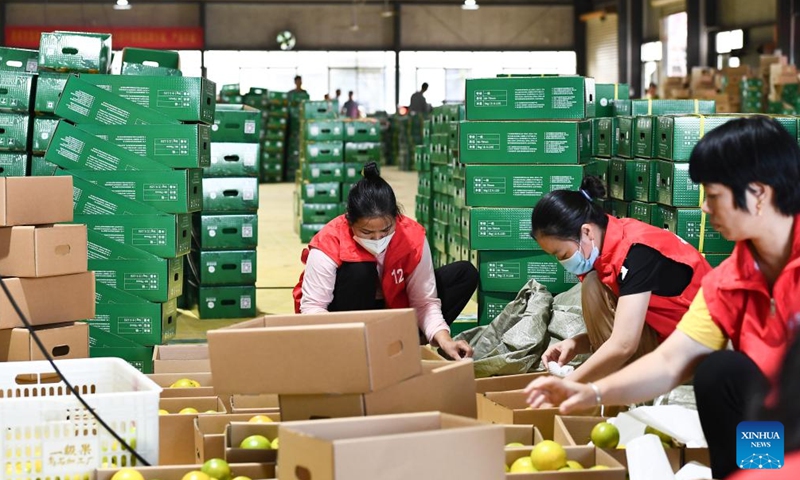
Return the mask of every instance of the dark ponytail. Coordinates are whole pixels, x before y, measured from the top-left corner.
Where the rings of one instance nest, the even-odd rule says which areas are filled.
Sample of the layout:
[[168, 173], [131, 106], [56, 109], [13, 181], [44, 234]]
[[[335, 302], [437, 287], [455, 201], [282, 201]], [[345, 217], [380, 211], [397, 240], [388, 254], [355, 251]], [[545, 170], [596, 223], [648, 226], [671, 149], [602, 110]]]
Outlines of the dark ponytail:
[[393, 189], [380, 175], [376, 162], [369, 162], [364, 167], [362, 172], [363, 178], [356, 183], [351, 189], [347, 199], [347, 210], [345, 217], [351, 225], [362, 218], [386, 217], [390, 216], [395, 218], [401, 214]]
[[550, 236], [568, 240], [578, 240], [580, 235], [580, 229], [583, 224], [592, 223], [605, 230], [608, 223], [608, 217], [601, 207], [592, 200], [605, 197], [605, 188], [601, 180], [594, 176], [587, 176], [583, 180], [579, 191], [563, 190], [556, 190], [545, 195], [534, 207], [531, 220], [531, 236], [535, 238], [541, 236]]

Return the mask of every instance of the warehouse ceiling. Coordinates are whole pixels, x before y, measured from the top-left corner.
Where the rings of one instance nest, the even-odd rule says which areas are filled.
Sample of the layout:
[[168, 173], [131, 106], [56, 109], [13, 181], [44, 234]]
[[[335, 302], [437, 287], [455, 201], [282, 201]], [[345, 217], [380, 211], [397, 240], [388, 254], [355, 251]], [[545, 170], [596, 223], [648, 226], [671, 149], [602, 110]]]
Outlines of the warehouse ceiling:
[[[415, 5], [458, 5], [463, 4], [463, 0], [129, 0], [131, 4], [142, 3], [180, 3], [251, 4], [321, 5], [347, 5], [354, 4], [361, 5], [365, 4], [378, 5], [388, 4]], [[478, 5], [489, 6], [530, 5], [572, 5], [575, 0], [478, 0]], [[115, 0], [0, 0], [0, 4], [5, 3], [46, 4], [113, 4]]]

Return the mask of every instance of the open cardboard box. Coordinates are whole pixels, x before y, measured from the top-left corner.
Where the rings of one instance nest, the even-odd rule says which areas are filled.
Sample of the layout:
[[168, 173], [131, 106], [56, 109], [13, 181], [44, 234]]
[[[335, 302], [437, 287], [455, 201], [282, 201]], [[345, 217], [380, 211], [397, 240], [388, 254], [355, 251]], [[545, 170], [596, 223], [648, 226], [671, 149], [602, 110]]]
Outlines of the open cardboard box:
[[248, 413], [252, 415], [259, 414], [276, 414], [280, 412], [279, 403], [279, 396], [275, 394], [265, 394], [261, 395], [232, 395], [230, 398], [231, 413]]
[[[200, 470], [201, 465], [195, 465], [188, 463], [183, 465], [165, 466], [137, 467], [136, 470], [143, 475], [145, 480], [182, 480], [185, 474], [192, 471]], [[230, 465], [233, 476], [246, 476], [254, 480], [264, 480], [275, 479], [275, 466], [271, 464], [244, 463]], [[94, 480], [110, 480], [119, 469], [108, 469], [102, 468], [96, 470]]]
[[87, 230], [85, 225], [63, 225], [23, 226], [0, 228], [0, 275], [16, 277], [42, 277], [86, 272], [88, 268]]
[[472, 419], [434, 412], [284, 423], [280, 428], [280, 459], [277, 476], [282, 480], [322, 479], [327, 480], [394, 480], [425, 479], [494, 480], [504, 479], [503, 429], [499, 426], [487, 425]]
[[[194, 423], [195, 453], [196, 453], [195, 462], [201, 464], [212, 458], [225, 458], [225, 433], [228, 425], [232, 422], [248, 422], [253, 415], [249, 414], [223, 414], [219, 415], [200, 415], [195, 418]], [[279, 415], [271, 414], [270, 417], [276, 422], [280, 421]]]
[[[591, 432], [595, 425], [601, 422], [608, 420], [608, 417], [594, 416], [564, 416], [556, 415], [554, 422], [554, 440], [564, 446], [586, 446], [591, 440]], [[681, 453], [681, 448], [664, 449], [673, 472], [678, 472], [682, 464]], [[622, 465], [627, 468], [627, 449], [602, 449]]]
[[[577, 446], [571, 447], [565, 446], [568, 460], [578, 461], [586, 469], [564, 472], [552, 471], [518, 474], [506, 474], [506, 480], [553, 480], [570, 479], [593, 480], [626, 480], [626, 469], [611, 456], [601, 449], [587, 446]], [[530, 455], [532, 449], [526, 448], [506, 449], [505, 454], [506, 465], [510, 465], [519, 458]], [[599, 470], [589, 470], [589, 468], [596, 465], [603, 465], [610, 468]]]
[[153, 356], [154, 373], [184, 373], [211, 372], [208, 348], [208, 344], [183, 344], [181, 345], [156, 345]]
[[438, 361], [423, 361], [423, 374], [380, 390], [365, 394], [321, 395], [280, 395], [280, 407], [283, 421], [291, 421], [420, 412], [436, 411], [473, 418], [477, 416], [474, 388], [474, 369], [472, 360], [463, 360], [458, 362]]
[[[95, 282], [94, 271], [75, 274], [40, 278], [19, 278], [13, 277], [5, 278], [4, 282], [21, 310], [32, 325], [37, 326], [90, 319], [95, 317]], [[0, 329], [23, 327], [23, 323], [5, 295], [0, 295]]]
[[431, 361], [447, 361], [449, 360], [439, 354], [436, 349], [428, 345], [421, 345], [420, 348], [421, 359]]
[[535, 373], [529, 373], [513, 375], [487, 377], [485, 378], [478, 378], [475, 380], [476, 388], [476, 393], [480, 394], [490, 392], [500, 392], [524, 389], [532, 381], [538, 378], [549, 375], [547, 372], [537, 372]]
[[[422, 373], [417, 320], [413, 309], [387, 309], [371, 311], [327, 313], [315, 315], [291, 315], [265, 316], [226, 328], [209, 331], [207, 336], [217, 395], [278, 393], [279, 394], [364, 393], [380, 390]], [[252, 374], [255, 367], [282, 365], [286, 368], [260, 368], [257, 375]]]
[[[215, 397], [211, 373], [205, 372], [203, 373], [193, 373], [189, 374], [183, 373], [166, 373], [152, 374], [146, 375], [158, 385], [162, 387], [161, 398], [190, 397]], [[170, 386], [175, 382], [183, 378], [194, 380], [200, 383], [201, 387], [172, 388]]]
[[[530, 409], [526, 401], [527, 396], [522, 389], [508, 392], [490, 392], [477, 396], [479, 405], [478, 409], [479, 415], [478, 419], [483, 421], [500, 424], [514, 424], [535, 425], [540, 431], [545, 440], [553, 439], [554, 427], [554, 419], [558, 412], [558, 408], [548, 408]], [[591, 414], [593, 409], [582, 413]]]
[[542, 435], [536, 426], [529, 425], [503, 425], [503, 429], [505, 434], [505, 445], [512, 443], [521, 443], [526, 446], [532, 446], [542, 441], [543, 441]]
[[232, 422], [227, 426], [225, 436], [225, 460], [231, 463], [244, 463], [248, 462], [267, 463], [277, 463], [278, 450], [266, 449], [260, 450], [238, 448], [244, 439], [252, 435], [261, 435], [267, 438], [271, 442], [278, 438], [280, 423], [262, 423]]
[[[181, 397], [179, 398], [162, 398], [159, 403], [159, 408], [166, 410], [171, 414], [159, 415], [159, 460], [161, 465], [175, 465], [190, 464], [195, 461], [195, 444], [189, 440], [194, 438], [194, 420], [200, 415], [209, 410], [226, 413], [224, 405], [218, 397]], [[177, 414], [180, 410], [187, 407], [192, 407], [198, 410], [199, 414]]]
[[[40, 327], [35, 329], [37, 335], [53, 359], [58, 360], [89, 357], [89, 342], [88, 325], [84, 323], [72, 323], [68, 324]], [[6, 362], [13, 361], [21, 361], [46, 360], [27, 328], [0, 329], [0, 361]]]

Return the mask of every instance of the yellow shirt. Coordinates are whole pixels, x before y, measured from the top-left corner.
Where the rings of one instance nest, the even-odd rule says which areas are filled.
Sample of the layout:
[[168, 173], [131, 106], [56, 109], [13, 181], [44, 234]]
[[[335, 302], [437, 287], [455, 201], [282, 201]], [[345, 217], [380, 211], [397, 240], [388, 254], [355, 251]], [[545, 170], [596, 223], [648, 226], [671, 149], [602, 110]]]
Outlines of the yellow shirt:
[[725, 348], [728, 340], [723, 332], [712, 319], [703, 295], [703, 290], [701, 287], [691, 304], [688, 310], [681, 319], [676, 328], [697, 342], [713, 350], [721, 350]]

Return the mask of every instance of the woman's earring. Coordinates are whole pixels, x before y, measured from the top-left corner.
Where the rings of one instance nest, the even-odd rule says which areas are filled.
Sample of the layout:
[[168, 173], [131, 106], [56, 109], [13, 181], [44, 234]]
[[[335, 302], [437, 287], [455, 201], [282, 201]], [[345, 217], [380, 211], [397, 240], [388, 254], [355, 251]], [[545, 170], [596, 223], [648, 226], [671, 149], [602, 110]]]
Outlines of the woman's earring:
[[762, 212], [762, 200], [759, 199], [757, 203], [756, 210], [757, 208], [757, 216], [761, 216]]

